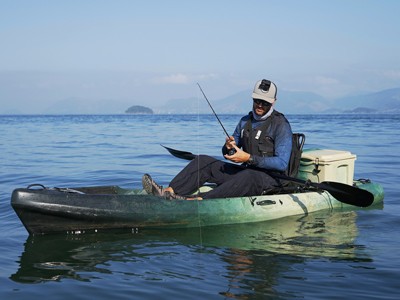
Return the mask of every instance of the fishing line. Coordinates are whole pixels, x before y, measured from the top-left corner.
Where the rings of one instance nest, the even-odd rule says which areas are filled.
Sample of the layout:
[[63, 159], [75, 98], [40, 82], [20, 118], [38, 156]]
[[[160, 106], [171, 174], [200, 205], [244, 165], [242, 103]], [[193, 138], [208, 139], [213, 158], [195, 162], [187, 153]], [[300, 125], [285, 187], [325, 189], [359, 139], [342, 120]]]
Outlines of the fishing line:
[[[198, 149], [197, 154], [201, 153], [200, 152], [200, 110], [200, 97], [197, 97], [197, 147]], [[198, 202], [202, 200], [194, 200], [197, 201], [197, 216], [199, 228], [199, 235], [200, 243], [201, 247], [203, 247], [202, 234], [202, 229], [200, 217], [200, 209], [199, 205], [201, 204]], [[199, 167], [200, 169], [199, 161], [198, 159], [198, 164], [197, 168], [198, 182], [199, 192], [200, 190], [200, 174]]]

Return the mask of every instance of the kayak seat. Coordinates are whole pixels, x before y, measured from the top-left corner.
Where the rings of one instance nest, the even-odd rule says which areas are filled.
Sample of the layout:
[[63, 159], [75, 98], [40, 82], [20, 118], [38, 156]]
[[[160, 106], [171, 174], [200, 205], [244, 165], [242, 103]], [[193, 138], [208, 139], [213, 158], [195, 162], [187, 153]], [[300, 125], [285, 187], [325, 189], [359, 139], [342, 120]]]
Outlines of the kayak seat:
[[[290, 177], [296, 178], [299, 170], [301, 157], [305, 140], [305, 135], [302, 133], [292, 133], [292, 146], [291, 155], [289, 161], [289, 165], [287, 170], [284, 174]], [[290, 193], [299, 192], [301, 189], [301, 185], [287, 180], [281, 180], [277, 179], [280, 185], [278, 187], [265, 189], [262, 194], [264, 195], [271, 194], [275, 194]]]
[[289, 162], [289, 165], [287, 170], [286, 175], [290, 177], [297, 177], [300, 165], [300, 162], [304, 144], [305, 142], [305, 135], [301, 133], [293, 133], [292, 136], [292, 147], [291, 154]]

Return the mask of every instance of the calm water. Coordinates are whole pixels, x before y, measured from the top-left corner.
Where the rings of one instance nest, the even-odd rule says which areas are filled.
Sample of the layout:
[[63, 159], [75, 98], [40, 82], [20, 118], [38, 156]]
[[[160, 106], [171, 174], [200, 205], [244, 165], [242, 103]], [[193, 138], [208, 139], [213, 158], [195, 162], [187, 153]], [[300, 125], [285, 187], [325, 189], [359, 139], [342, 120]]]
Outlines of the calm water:
[[[219, 156], [224, 134], [213, 116], [140, 116], [118, 115], [114, 116], [0, 116], [0, 221], [0, 299], [7, 299], [115, 299], [225, 299], [397, 299], [399, 294], [400, 258], [399, 177], [400, 159], [399, 116], [342, 116], [288, 116], [294, 132], [303, 132], [307, 136], [305, 148], [326, 148], [351, 151], [357, 155], [355, 178], [371, 178], [381, 183], [385, 191], [384, 207], [364, 210], [328, 211], [258, 224], [225, 226], [185, 230], [144, 231], [138, 233], [114, 232], [98, 234], [36, 236], [30, 237], [10, 206], [10, 195], [13, 189], [35, 183], [54, 186], [118, 185], [122, 187], [141, 187], [141, 175], [147, 171], [162, 184], [167, 184], [186, 162], [173, 157], [160, 146], [161, 144], [182, 150]], [[240, 116], [221, 116], [227, 131], [232, 132]]]

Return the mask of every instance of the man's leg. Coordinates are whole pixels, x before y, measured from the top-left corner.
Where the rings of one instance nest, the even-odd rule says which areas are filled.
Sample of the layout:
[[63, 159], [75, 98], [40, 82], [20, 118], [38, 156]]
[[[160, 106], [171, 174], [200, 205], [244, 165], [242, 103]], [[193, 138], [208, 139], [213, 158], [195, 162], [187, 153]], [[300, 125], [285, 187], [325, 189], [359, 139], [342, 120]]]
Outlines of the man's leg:
[[252, 169], [243, 169], [236, 174], [212, 190], [202, 195], [203, 199], [220, 198], [261, 195], [264, 190], [273, 189], [279, 186], [279, 183], [273, 178], [264, 172]]
[[183, 169], [179, 172], [171, 182], [169, 186], [173, 189], [176, 194], [183, 195], [188, 195], [199, 188], [205, 183], [214, 183], [218, 185], [222, 184], [243, 169], [233, 164], [223, 162], [207, 155], [199, 155], [193, 160]]

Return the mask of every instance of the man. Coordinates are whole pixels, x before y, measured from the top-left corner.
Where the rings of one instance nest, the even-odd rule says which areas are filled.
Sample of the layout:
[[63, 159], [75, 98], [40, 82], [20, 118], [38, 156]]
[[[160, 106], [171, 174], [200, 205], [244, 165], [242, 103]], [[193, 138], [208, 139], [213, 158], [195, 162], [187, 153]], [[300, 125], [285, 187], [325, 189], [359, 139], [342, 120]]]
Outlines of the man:
[[[205, 155], [196, 156], [170, 183], [165, 189], [153, 181], [149, 174], [145, 174], [142, 179], [143, 187], [148, 193], [172, 199], [185, 199], [189, 200], [259, 195], [266, 192], [271, 191], [280, 186], [279, 182], [265, 171], [285, 172], [288, 168], [292, 146], [292, 131], [289, 123], [285, 117], [274, 109], [274, 105], [277, 99], [277, 87], [273, 82], [264, 79], [257, 82], [252, 93], [253, 103], [252, 111], [247, 115], [241, 118], [232, 136], [227, 138], [222, 149], [223, 154], [226, 159], [237, 164], [227, 163]], [[210, 191], [194, 196], [189, 196], [206, 182], [217, 184], [215, 188]]]

